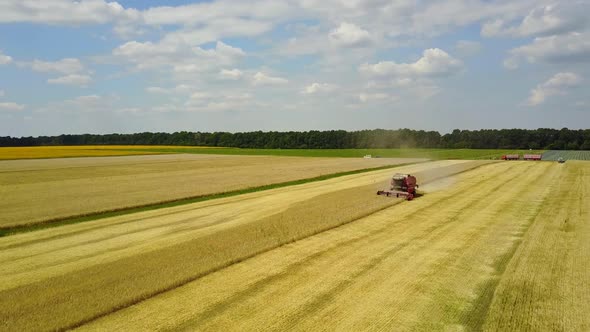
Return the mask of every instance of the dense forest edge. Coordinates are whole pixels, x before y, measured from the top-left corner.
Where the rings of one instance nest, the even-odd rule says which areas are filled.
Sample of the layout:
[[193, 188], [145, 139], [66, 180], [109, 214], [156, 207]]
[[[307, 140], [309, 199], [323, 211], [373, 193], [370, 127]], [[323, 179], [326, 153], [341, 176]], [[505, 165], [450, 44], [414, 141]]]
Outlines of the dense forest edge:
[[78, 145], [166, 145], [224, 147], [266, 149], [357, 149], [380, 148], [419, 148], [506, 149], [561, 150], [590, 150], [590, 129], [579, 130], [539, 128], [530, 130], [518, 129], [454, 130], [450, 133], [442, 135], [436, 131], [430, 131], [406, 129], [390, 130], [381, 129], [352, 131], [337, 130], [323, 131], [292, 131], [284, 132], [270, 131], [238, 132], [234, 133], [226, 132], [193, 132], [183, 131], [171, 133], [158, 132], [154, 133], [148, 132], [129, 134], [83, 134], [30, 137], [0, 137], [0, 147], [43, 146]]

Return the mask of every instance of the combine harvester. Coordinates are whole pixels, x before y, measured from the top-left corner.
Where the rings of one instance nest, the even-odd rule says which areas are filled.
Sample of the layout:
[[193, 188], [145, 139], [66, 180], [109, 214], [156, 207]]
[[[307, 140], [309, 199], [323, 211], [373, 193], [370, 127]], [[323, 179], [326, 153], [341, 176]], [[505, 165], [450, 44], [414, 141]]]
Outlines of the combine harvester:
[[417, 182], [415, 177], [409, 174], [395, 173], [392, 178], [390, 191], [383, 190], [377, 191], [377, 195], [383, 195], [389, 197], [405, 197], [409, 201], [417, 196], [416, 190], [419, 186]]

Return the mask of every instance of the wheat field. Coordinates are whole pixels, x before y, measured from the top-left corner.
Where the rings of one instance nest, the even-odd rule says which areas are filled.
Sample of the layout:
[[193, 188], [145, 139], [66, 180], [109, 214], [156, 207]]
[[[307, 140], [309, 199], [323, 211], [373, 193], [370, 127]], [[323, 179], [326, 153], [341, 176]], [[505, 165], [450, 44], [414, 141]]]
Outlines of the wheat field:
[[[590, 298], [588, 290], [590, 250], [587, 242], [590, 217], [587, 205], [590, 168], [587, 164], [570, 164], [563, 168], [556, 164], [519, 162], [489, 165], [457, 176], [452, 187], [434, 183], [434, 191], [410, 203], [399, 204], [343, 226], [262, 254], [81, 326], [80, 330], [108, 330], [134, 328], [145, 330], [314, 330], [479, 331], [588, 331]], [[554, 199], [553, 195], [569, 197], [565, 199]]]
[[[587, 203], [590, 186], [590, 163], [439, 161], [398, 167], [192, 204], [131, 214], [0, 238], [0, 329], [26, 331], [76, 329], [87, 330], [245, 330], [326, 330], [467, 331], [581, 331], [588, 330], [590, 248], [588, 244], [590, 213]], [[375, 195], [375, 190], [385, 188], [393, 172], [409, 172], [419, 177], [421, 197], [410, 202]]]
[[424, 161], [424, 159], [384, 158], [377, 159], [347, 158], [321, 158], [254, 156], [226, 156], [214, 155], [172, 155], [45, 159], [0, 161], [0, 224], [3, 228], [41, 223], [52, 220], [157, 203], [278, 183], [315, 177], [328, 174], [391, 165]]
[[[339, 178], [170, 208], [139, 213], [0, 238], [0, 298], [13, 300], [0, 302], [0, 320], [11, 329], [56, 329], [76, 325], [110, 312], [115, 308], [129, 305], [260, 253], [365, 216], [402, 201], [374, 195], [376, 191], [386, 185], [393, 170], [382, 170]], [[485, 164], [487, 162], [453, 161], [441, 161], [401, 167], [393, 171], [413, 172], [425, 180], [446, 176]]]

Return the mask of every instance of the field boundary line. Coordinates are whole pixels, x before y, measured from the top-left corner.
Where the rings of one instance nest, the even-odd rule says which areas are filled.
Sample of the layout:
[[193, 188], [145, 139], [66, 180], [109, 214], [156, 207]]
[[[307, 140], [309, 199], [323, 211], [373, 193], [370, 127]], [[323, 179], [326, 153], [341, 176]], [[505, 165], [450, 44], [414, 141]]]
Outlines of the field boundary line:
[[328, 174], [314, 177], [301, 179], [230, 191], [210, 194], [185, 197], [185, 198], [163, 201], [141, 205], [127, 207], [100, 211], [84, 214], [46, 220], [41, 222], [25, 224], [17, 226], [0, 226], [0, 237], [2, 237], [45, 229], [91, 221], [112, 217], [153, 210], [184, 205], [216, 199], [231, 197], [240, 195], [303, 184], [331, 179], [349, 175], [359, 174], [417, 164], [428, 162], [427, 160], [422, 162], [418, 162], [389, 165]]

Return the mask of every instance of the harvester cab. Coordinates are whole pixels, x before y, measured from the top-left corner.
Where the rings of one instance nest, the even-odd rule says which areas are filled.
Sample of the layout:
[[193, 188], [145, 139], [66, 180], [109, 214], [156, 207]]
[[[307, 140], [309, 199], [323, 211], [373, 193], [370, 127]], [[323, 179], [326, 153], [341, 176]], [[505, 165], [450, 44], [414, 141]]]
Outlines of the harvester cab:
[[381, 190], [377, 192], [377, 195], [383, 195], [389, 197], [405, 197], [409, 200], [412, 200], [416, 195], [416, 190], [419, 186], [418, 185], [415, 177], [409, 174], [395, 173], [392, 178], [390, 185], [390, 191]]

